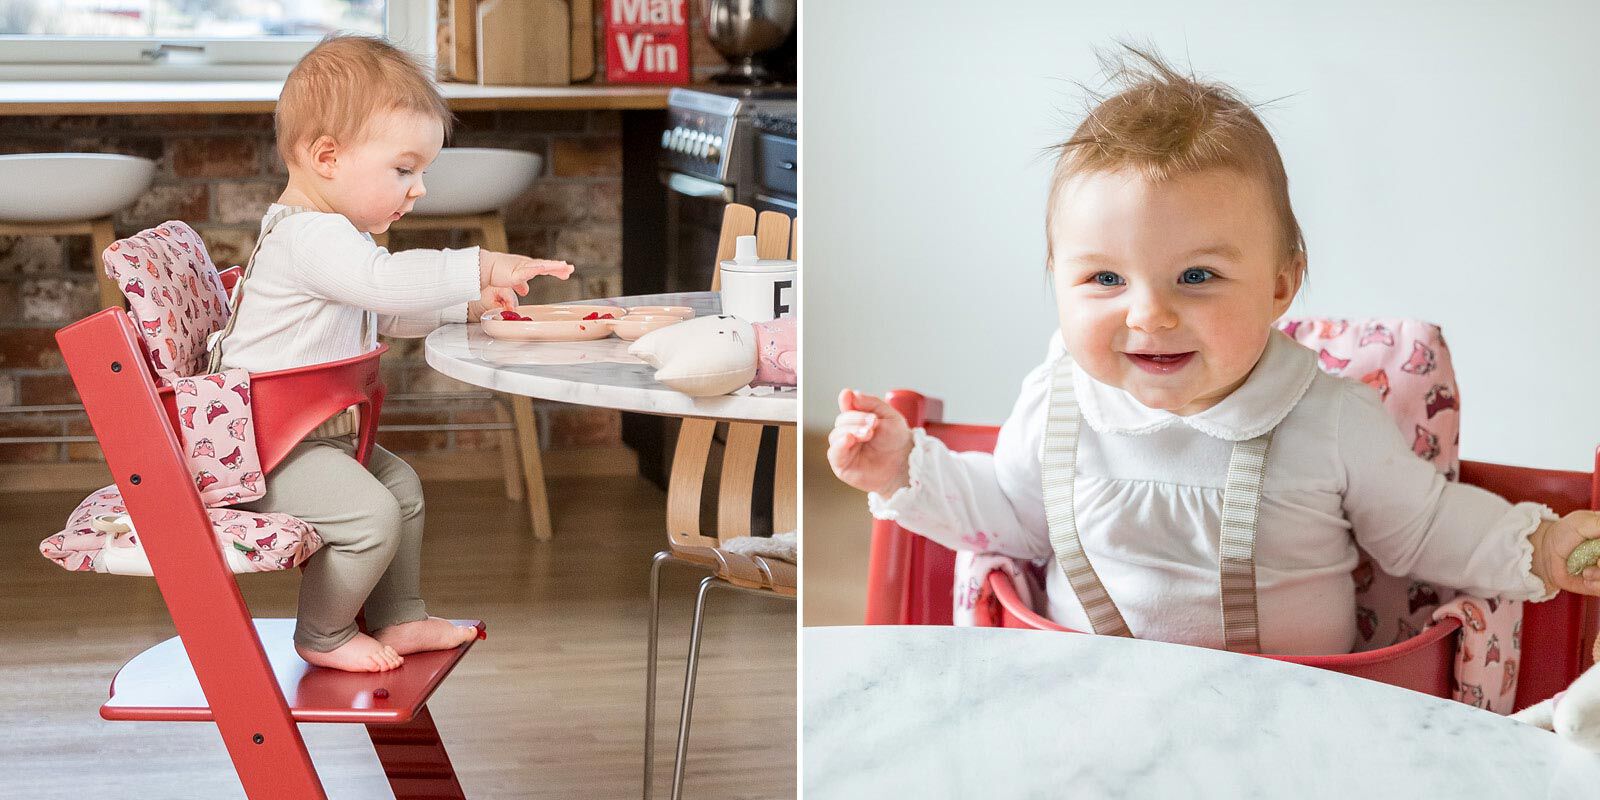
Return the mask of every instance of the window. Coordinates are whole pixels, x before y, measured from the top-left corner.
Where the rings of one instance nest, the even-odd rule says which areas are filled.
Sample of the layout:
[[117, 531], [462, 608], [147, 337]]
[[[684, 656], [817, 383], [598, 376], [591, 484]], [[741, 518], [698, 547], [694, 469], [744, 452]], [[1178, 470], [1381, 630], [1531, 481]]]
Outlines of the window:
[[0, 0], [0, 79], [271, 79], [283, 77], [291, 65], [324, 35], [338, 30], [384, 35], [432, 63], [436, 4], [431, 0]]

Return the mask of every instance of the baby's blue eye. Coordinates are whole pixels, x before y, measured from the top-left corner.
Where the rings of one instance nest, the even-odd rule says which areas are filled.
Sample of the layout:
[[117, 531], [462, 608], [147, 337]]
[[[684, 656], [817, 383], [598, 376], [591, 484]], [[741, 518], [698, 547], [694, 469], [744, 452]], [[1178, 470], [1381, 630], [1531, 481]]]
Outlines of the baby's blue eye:
[[1203, 268], [1193, 267], [1184, 271], [1180, 279], [1181, 283], [1193, 285], [1201, 284], [1205, 282], [1215, 275], [1211, 270]]
[[1114, 273], [1102, 271], [1095, 274], [1091, 279], [1099, 285], [1106, 287], [1112, 287], [1121, 285], [1123, 281], [1121, 277]]
[[408, 176], [414, 173], [412, 170], [403, 168], [396, 168], [400, 175], [404, 176]]

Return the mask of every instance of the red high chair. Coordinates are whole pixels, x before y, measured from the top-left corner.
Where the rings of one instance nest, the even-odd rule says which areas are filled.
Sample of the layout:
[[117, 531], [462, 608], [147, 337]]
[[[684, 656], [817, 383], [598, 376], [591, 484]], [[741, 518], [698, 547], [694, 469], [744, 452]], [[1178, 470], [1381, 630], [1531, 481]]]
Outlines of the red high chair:
[[[954, 552], [886, 520], [875, 520], [870, 556], [866, 624], [951, 624]], [[1592, 663], [1590, 652], [1600, 627], [1600, 599], [1563, 593], [1548, 602], [1525, 604], [1522, 632], [1522, 665], [1518, 680], [1516, 706], [1517, 710], [1550, 697], [1567, 686]], [[1367, 652], [1324, 656], [1263, 656], [1374, 680], [1449, 699], [1459, 621], [1452, 618], [1433, 625], [1405, 642]], [[1554, 471], [1462, 460], [1459, 479], [1517, 501], [1542, 502], [1561, 514], [1580, 509], [1600, 509], [1600, 453], [1597, 449], [1595, 472]], [[998, 432], [998, 427], [944, 423], [940, 402], [909, 390], [890, 391], [887, 401], [909, 421], [953, 450], [992, 452]], [[995, 600], [987, 619], [995, 626], [1078, 633], [1032, 611], [1002, 573], [994, 572], [987, 581]]]
[[[131, 319], [121, 308], [110, 308], [58, 330], [58, 343], [128, 512], [140, 534], [156, 581], [179, 635], [135, 656], [118, 671], [100, 715], [107, 720], [204, 721], [216, 723], [247, 796], [253, 799], [327, 797], [296, 723], [337, 722], [365, 724], [396, 798], [465, 798], [425, 703], [470, 646], [408, 655], [402, 668], [384, 673], [353, 673], [310, 667], [293, 650], [294, 619], [253, 619], [223, 558], [180, 447], [174, 389], [157, 386]], [[385, 389], [378, 374], [382, 345], [376, 351], [338, 362], [252, 375], [254, 423], [263, 471], [270, 471], [312, 429], [351, 405], [362, 407], [357, 458], [369, 456]], [[237, 277], [237, 267], [221, 274], [228, 289]]]

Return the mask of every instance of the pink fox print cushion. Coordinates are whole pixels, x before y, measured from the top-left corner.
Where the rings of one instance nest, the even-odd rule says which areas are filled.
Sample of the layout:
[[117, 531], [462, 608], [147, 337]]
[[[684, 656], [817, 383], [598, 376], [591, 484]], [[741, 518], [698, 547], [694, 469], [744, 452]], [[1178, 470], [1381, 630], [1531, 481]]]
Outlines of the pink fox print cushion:
[[176, 379], [173, 384], [176, 396], [182, 445], [197, 489], [205, 506], [221, 506], [253, 501], [265, 495], [266, 487], [257, 450], [250, 407], [250, 376], [244, 369], [230, 369], [214, 374]]
[[206, 370], [206, 338], [225, 324], [229, 314], [227, 298], [215, 268], [198, 233], [181, 221], [170, 221], [113, 243], [101, 254], [105, 271], [121, 288], [128, 301], [130, 313], [159, 386], [165, 386], [178, 377], [200, 374]]
[[[218, 546], [231, 571], [237, 573], [281, 570], [300, 565], [324, 544], [313, 527], [301, 520], [282, 513], [256, 513], [224, 508], [207, 508], [206, 512], [210, 519]], [[67, 570], [108, 572], [151, 576], [148, 560], [143, 553], [142, 532], [136, 530], [119, 535], [96, 529], [92, 524], [96, 516], [127, 514], [119, 490], [114, 484], [92, 494], [73, 510], [65, 529], [41, 541], [40, 552]]]

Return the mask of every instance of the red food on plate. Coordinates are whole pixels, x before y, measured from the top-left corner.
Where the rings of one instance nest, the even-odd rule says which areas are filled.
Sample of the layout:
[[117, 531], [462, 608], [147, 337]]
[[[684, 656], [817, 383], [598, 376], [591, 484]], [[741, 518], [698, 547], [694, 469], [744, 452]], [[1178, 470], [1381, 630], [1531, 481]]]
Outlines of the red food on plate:
[[530, 318], [521, 315], [513, 311], [502, 311], [499, 318], [506, 321], [530, 321]]
[[596, 312], [591, 312], [591, 313], [583, 317], [582, 320], [589, 321], [603, 319], [615, 319], [615, 316], [609, 313], [603, 314]]

